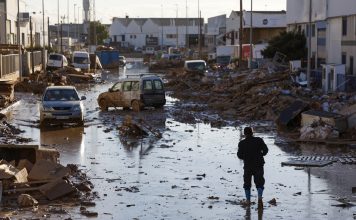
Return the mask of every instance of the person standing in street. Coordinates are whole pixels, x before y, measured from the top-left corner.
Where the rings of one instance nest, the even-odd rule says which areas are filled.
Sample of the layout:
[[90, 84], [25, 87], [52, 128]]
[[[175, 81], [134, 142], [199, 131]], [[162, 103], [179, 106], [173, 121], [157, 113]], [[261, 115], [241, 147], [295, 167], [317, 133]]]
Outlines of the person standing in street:
[[245, 127], [244, 130], [245, 139], [239, 142], [238, 146], [238, 150], [237, 154], [238, 158], [244, 161], [244, 182], [243, 187], [245, 191], [247, 205], [250, 205], [251, 197], [251, 181], [253, 175], [255, 185], [257, 189], [258, 195], [258, 205], [263, 206], [262, 198], [263, 194], [265, 181], [264, 176], [264, 156], [267, 155], [268, 151], [267, 145], [265, 143], [262, 138], [254, 137], [253, 135], [253, 131], [251, 127]]

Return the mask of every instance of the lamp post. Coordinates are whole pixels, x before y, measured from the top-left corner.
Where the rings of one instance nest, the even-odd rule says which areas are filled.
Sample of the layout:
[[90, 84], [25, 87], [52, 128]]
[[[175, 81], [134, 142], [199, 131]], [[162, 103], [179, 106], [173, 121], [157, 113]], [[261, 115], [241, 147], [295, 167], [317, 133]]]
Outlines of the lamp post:
[[176, 47], [178, 50], [178, 44], [179, 40], [178, 33], [178, 23], [177, 25], [178, 17], [178, 4], [176, 4], [176, 23], [175, 21], [176, 29]]
[[249, 65], [251, 70], [252, 68], [252, 60], [253, 56], [252, 52], [253, 54], [252, 38], [253, 34], [252, 36], [252, 30], [253, 14], [252, 9], [253, 11], [253, 0], [251, 0], [251, 5], [250, 20], [250, 58]]
[[188, 7], [187, 0], [186, 1], [186, 39], [185, 37], [186, 43], [186, 49], [190, 48], [189, 47], [189, 43], [188, 28], [189, 23], [188, 20]]
[[21, 36], [20, 29], [20, 10], [19, 6], [20, 8], [19, 0], [17, 2], [18, 11], [17, 16], [17, 40], [18, 48], [19, 64], [19, 76], [21, 82], [22, 80], [22, 52], [21, 47], [20, 34]]
[[42, 32], [43, 36], [41, 37], [43, 37], [43, 41], [42, 54], [43, 70], [46, 71], [46, 64], [45, 49], [45, 21], [44, 6], [44, 0], [42, 0], [42, 8], [43, 24], [43, 28], [42, 26], [43, 34]]

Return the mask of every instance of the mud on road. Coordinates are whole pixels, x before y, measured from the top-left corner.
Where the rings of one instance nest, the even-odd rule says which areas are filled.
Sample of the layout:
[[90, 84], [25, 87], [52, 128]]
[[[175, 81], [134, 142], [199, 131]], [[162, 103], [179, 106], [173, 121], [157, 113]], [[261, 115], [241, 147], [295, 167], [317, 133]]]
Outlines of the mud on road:
[[[356, 178], [353, 165], [343, 165], [338, 163], [322, 168], [298, 169], [291, 167], [282, 167], [280, 163], [298, 155], [341, 155], [355, 153], [355, 149], [339, 147], [332, 148], [307, 145], [291, 145], [281, 140], [270, 122], [260, 122], [249, 124], [256, 128], [256, 135], [264, 138], [270, 150], [266, 158], [265, 173], [266, 181], [263, 212], [258, 211], [256, 203], [247, 209], [239, 205], [244, 196], [242, 186], [243, 163], [236, 158], [237, 144], [242, 137], [242, 125], [234, 121], [226, 121], [217, 116], [205, 111], [191, 111], [190, 108], [206, 108], [192, 103], [186, 103], [169, 97], [168, 102], [163, 110], [147, 109], [137, 114], [129, 110], [113, 109], [107, 112], [100, 112], [95, 99], [99, 93], [106, 91], [114, 80], [126, 73], [121, 72], [106, 75], [107, 83], [77, 87], [80, 94], [87, 96], [85, 127], [62, 126], [40, 130], [37, 126], [39, 118], [37, 96], [20, 95], [23, 103], [8, 114], [9, 122], [24, 131], [23, 137], [32, 139], [35, 144], [57, 149], [61, 154], [61, 164], [78, 164], [90, 179], [99, 198], [95, 202], [95, 206], [87, 208], [98, 213], [97, 219], [269, 219], [353, 219], [356, 212], [355, 207], [345, 207], [337, 199], [345, 198], [355, 203], [355, 196], [352, 192]], [[53, 212], [47, 207], [41, 207], [37, 210], [1, 210], [0, 215], [14, 219], [24, 218], [83, 219], [78, 204], [55, 204], [67, 210], [66, 214]], [[143, 119], [163, 134], [161, 139], [151, 135], [134, 138], [120, 136], [118, 129], [127, 115], [131, 115], [135, 119]], [[276, 204], [272, 205], [267, 202], [276, 199]], [[256, 193], [254, 189], [252, 200], [256, 200]]]

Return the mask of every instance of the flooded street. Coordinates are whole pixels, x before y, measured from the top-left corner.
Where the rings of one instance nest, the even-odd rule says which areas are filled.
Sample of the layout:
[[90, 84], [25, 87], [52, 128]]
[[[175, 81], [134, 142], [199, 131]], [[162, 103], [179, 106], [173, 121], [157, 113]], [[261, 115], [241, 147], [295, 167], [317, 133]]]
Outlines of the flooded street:
[[[352, 187], [356, 187], [355, 165], [344, 165], [337, 163], [322, 168], [296, 169], [292, 167], [282, 167], [281, 163], [294, 156], [309, 155], [341, 156], [347, 154], [355, 154], [355, 148], [342, 148], [304, 145], [293, 146], [284, 142], [278, 136], [271, 123], [265, 122], [252, 124], [256, 129], [256, 135], [264, 139], [270, 151], [266, 157], [265, 172], [266, 183], [264, 197], [264, 208], [262, 212], [257, 210], [257, 205], [253, 204], [250, 209], [241, 207], [238, 203], [244, 198], [243, 183], [243, 163], [236, 156], [238, 142], [242, 139], [242, 130], [244, 126], [216, 128], [204, 123], [198, 122], [193, 124], [185, 123], [172, 116], [172, 112], [177, 111], [176, 104], [179, 100], [168, 97], [168, 102], [163, 110], [147, 109], [137, 114], [130, 110], [111, 109], [107, 112], [100, 111], [96, 99], [101, 92], [107, 91], [114, 81], [131, 73], [141, 73], [145, 70], [129, 70], [125, 72], [121, 69], [119, 73], [115, 72], [103, 76], [107, 83], [77, 87], [80, 94], [88, 97], [85, 102], [86, 114], [84, 127], [58, 127], [43, 129], [38, 128], [39, 113], [38, 108], [38, 96], [19, 95], [22, 99], [19, 105], [15, 106], [8, 116], [12, 124], [17, 124], [20, 129], [25, 130], [24, 137], [32, 138], [34, 144], [57, 149], [61, 155], [60, 160], [62, 164], [79, 164], [91, 179], [100, 198], [96, 200], [96, 206], [88, 209], [98, 212], [98, 219], [351, 219], [355, 219], [356, 208], [333, 206], [340, 204], [336, 199], [343, 198], [356, 202], [356, 194], [352, 194]], [[119, 136], [118, 128], [126, 115], [131, 115], [135, 118], [142, 118], [163, 135], [161, 139], [151, 136], [139, 140], [124, 139]], [[79, 207], [68, 207], [69, 214], [59, 217], [55, 214], [50, 215], [52, 219], [61, 218], [82, 219]], [[254, 187], [252, 201], [257, 202], [257, 193]], [[267, 202], [275, 198], [278, 204], [274, 206]], [[35, 213], [31, 213], [30, 217], [40, 217]]]

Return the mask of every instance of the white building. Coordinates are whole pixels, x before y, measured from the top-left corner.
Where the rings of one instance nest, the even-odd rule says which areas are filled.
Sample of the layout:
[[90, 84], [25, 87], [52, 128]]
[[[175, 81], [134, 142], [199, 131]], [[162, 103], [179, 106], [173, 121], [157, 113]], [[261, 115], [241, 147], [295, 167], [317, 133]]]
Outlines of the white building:
[[[17, 44], [17, 20], [18, 8], [17, 1], [11, 0], [0, 0], [0, 44]], [[27, 12], [24, 12], [25, 8], [25, 2], [20, 0], [20, 23], [20, 43], [25, 47], [29, 47], [31, 38], [30, 31], [30, 16], [33, 17], [32, 23], [33, 33], [32, 31], [34, 46], [42, 46], [43, 44], [42, 32], [43, 28], [42, 19], [42, 15], [34, 15]], [[45, 24], [45, 44], [48, 45], [47, 24], [47, 18]]]
[[[183, 18], [113, 18], [113, 22], [109, 29], [109, 34], [112, 42], [124, 47], [134, 47], [157, 46], [174, 46], [183, 47], [187, 45], [187, 43], [192, 46], [196, 44], [199, 31], [199, 19], [193, 18], [187, 19]], [[203, 19], [201, 19], [202, 31], [203, 29]], [[188, 38], [190, 42], [186, 42]]]
[[[287, 24], [286, 20], [287, 20], [285, 11], [252, 11], [252, 22], [253, 36], [252, 43], [265, 43], [281, 32], [286, 30]], [[240, 16], [240, 11], [232, 11], [226, 22], [226, 45], [235, 45], [239, 43]], [[249, 43], [250, 41], [249, 37], [250, 35], [249, 33], [251, 25], [251, 11], [243, 11], [243, 34], [242, 38], [244, 43]]]
[[222, 14], [224, 15], [215, 16], [215, 17], [208, 18], [207, 28], [206, 37], [206, 44], [208, 48], [208, 50], [212, 52], [215, 50], [216, 46], [225, 45], [226, 43], [226, 37], [225, 39], [226, 31], [226, 20], [227, 22], [226, 14]]
[[[312, 26], [311, 37], [312, 35], [312, 61], [314, 67], [319, 68], [321, 64], [325, 63], [329, 64], [333, 63], [338, 64], [346, 64], [346, 72], [350, 74], [356, 74], [356, 67], [355, 63], [356, 53], [356, 0], [344, 0], [340, 1], [330, 0], [312, 0], [311, 12], [312, 16], [311, 20]], [[309, 24], [310, 1], [308, 0], [287, 0], [287, 15], [288, 31], [297, 30], [304, 31], [307, 37], [309, 33], [308, 22]]]

